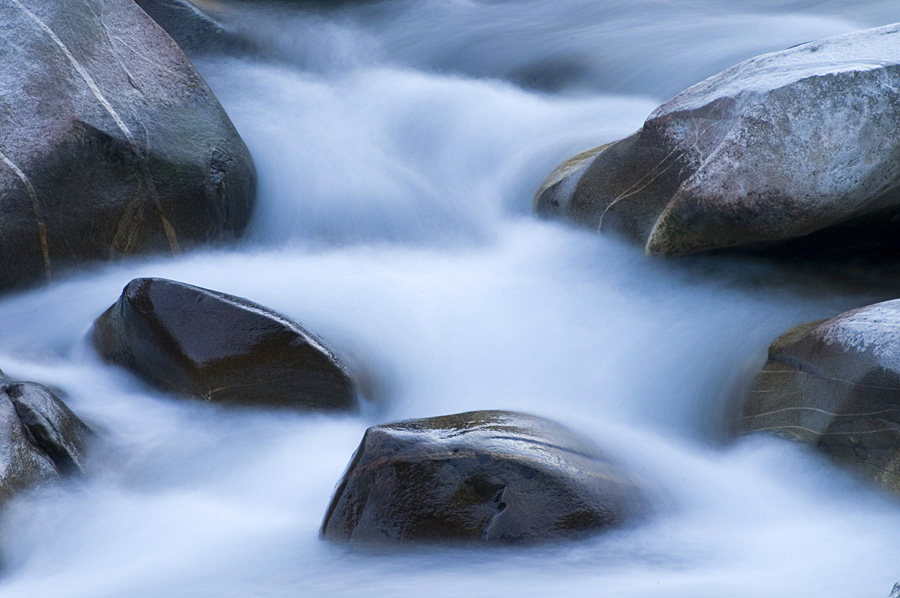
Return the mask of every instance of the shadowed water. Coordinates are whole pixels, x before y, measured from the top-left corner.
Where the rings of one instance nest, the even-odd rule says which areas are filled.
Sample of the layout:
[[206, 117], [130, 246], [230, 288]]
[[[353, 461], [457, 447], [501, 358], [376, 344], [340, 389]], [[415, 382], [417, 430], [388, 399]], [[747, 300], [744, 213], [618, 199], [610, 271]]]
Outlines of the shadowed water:
[[[815, 597], [886, 596], [900, 574], [900, 509], [895, 499], [863, 487], [808, 450], [771, 438], [730, 441], [730, 421], [743, 387], [763, 361], [768, 342], [792, 325], [891, 296], [890, 290], [855, 271], [836, 275], [738, 258], [651, 260], [618, 240], [534, 219], [529, 213], [534, 190], [557, 163], [576, 152], [628, 135], [668, 95], [745, 57], [823, 36], [890, 21], [888, 3], [862, 2], [853, 12], [834, 2], [756, 2], [739, 10], [716, 2], [561, 3], [437, 1], [343, 4], [337, 9], [232, 7], [231, 18], [271, 50], [270, 58], [206, 60], [198, 64], [254, 154], [260, 176], [260, 203], [246, 241], [231, 250], [133, 262], [77, 273], [48, 287], [0, 298], [0, 368], [13, 376], [52, 385], [102, 437], [87, 477], [27, 492], [0, 511], [0, 596], [110, 597], [115, 596], [547, 596]], [[320, 541], [318, 530], [334, 486], [367, 426], [392, 420], [492, 408], [525, 411], [553, 418], [594, 439], [650, 489], [653, 511], [633, 526], [584, 541], [523, 549], [349, 550]], [[122, 370], [101, 364], [85, 340], [92, 321], [138, 276], [162, 276], [246, 297], [290, 316], [321, 335], [365, 376], [369, 401], [361, 415], [341, 417], [225, 409], [177, 399], [151, 389]]]

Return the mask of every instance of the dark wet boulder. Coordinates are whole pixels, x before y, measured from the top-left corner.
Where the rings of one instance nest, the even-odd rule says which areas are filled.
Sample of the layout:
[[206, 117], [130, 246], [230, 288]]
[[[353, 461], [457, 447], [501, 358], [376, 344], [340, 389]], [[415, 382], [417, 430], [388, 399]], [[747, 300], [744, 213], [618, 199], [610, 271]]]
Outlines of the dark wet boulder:
[[404, 421], [369, 428], [337, 488], [322, 525], [321, 536], [336, 541], [397, 543], [445, 541], [523, 543], [576, 536], [617, 526], [640, 510], [641, 494], [621, 470], [591, 444], [556, 423], [527, 414], [501, 411], [479, 411], [439, 417]]
[[39, 483], [56, 479], [63, 475], [83, 472], [88, 442], [92, 434], [90, 430], [62, 401], [47, 388], [35, 383], [14, 381], [0, 372], [0, 502], [7, 500], [16, 492]]
[[[745, 61], [684, 91], [655, 110], [638, 132], [587, 157], [578, 169], [567, 164], [543, 185], [535, 200], [535, 211], [542, 216], [564, 218], [591, 228], [618, 233], [640, 244], [650, 255], [676, 255], [731, 247], [762, 248], [822, 231], [825, 236], [809, 240], [826, 248], [829, 231], [841, 236], [842, 247], [858, 243], [871, 250], [881, 245], [900, 250], [900, 138], [894, 133], [900, 125], [900, 26], [893, 25], [821, 40]], [[877, 214], [859, 226], [858, 219]]]
[[864, 477], [900, 494], [900, 300], [893, 300], [850, 311], [831, 319], [801, 325], [780, 336], [770, 347], [767, 362], [758, 376], [746, 400], [740, 426], [743, 433], [765, 431], [814, 446], [834, 460], [847, 465]]
[[122, 365], [160, 388], [216, 402], [266, 407], [285, 407], [334, 411], [356, 409], [357, 401], [353, 382], [344, 364], [319, 338], [298, 324], [264, 307], [241, 298], [166, 279], [142, 278], [131, 281], [125, 288], [119, 300], [95, 321], [92, 336], [93, 345], [106, 361]]
[[92, 260], [115, 260], [138, 252], [178, 252], [194, 245], [232, 240], [246, 227], [255, 198], [255, 171], [249, 152], [210, 89], [172, 39], [131, 0], [11, 0], [0, 2], [0, 43], [4, 59], [0, 64], [0, 235], [0, 289], [49, 278], [68, 267]]
[[256, 50], [252, 42], [238, 33], [230, 26], [218, 20], [204, 9], [208, 3], [204, 2], [193, 3], [188, 0], [134, 0], [137, 4], [167, 32], [188, 55], [197, 55], [248, 52]]

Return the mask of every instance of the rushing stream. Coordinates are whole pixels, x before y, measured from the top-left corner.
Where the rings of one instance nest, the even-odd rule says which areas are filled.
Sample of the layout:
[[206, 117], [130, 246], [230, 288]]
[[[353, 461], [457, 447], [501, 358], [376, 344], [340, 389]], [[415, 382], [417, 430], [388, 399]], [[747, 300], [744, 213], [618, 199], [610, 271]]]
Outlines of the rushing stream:
[[[412, 0], [339, 4], [338, 8], [232, 6], [229, 18], [266, 50], [267, 59], [225, 58], [197, 62], [252, 151], [260, 176], [259, 207], [246, 240], [229, 250], [119, 264], [81, 272], [42, 288], [0, 298], [0, 367], [12, 376], [52, 385], [103, 438], [86, 477], [21, 494], [0, 513], [0, 597], [362, 596], [511, 596], [879, 598], [900, 578], [900, 507], [896, 499], [861, 486], [815, 453], [772, 438], [730, 439], [730, 422], [742, 389], [764, 360], [767, 344], [788, 327], [891, 296], [863, 272], [828, 273], [734, 257], [652, 260], [619, 241], [531, 217], [531, 199], [540, 182], [564, 157], [632, 133], [655, 106], [683, 88], [744, 58], [821, 37], [891, 22], [896, 1], [805, 1], [639, 0]], [[586, 540], [528, 548], [352, 550], [319, 540], [318, 530], [332, 491], [366, 427], [383, 421], [493, 408], [522, 410], [556, 419], [594, 439], [652, 490], [653, 512], [630, 527]], [[84, 338], [92, 322], [136, 276], [162, 276], [243, 296], [288, 315], [317, 332], [364, 374], [369, 401], [361, 416], [327, 416], [228, 409], [172, 398], [99, 361]]]

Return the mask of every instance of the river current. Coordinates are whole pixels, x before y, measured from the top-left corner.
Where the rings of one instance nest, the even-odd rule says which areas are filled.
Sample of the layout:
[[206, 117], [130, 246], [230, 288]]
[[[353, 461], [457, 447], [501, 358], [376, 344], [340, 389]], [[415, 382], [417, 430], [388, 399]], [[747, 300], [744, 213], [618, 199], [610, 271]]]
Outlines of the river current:
[[[876, 276], [858, 270], [834, 272], [736, 257], [651, 259], [619, 240], [532, 217], [532, 196], [543, 178], [566, 157], [632, 133], [658, 104], [690, 85], [752, 55], [896, 20], [893, 1], [785, 1], [429, 0], [263, 6], [220, 2], [225, 16], [266, 51], [267, 59], [225, 58], [195, 61], [252, 151], [260, 177], [258, 208], [245, 239], [229, 249], [134, 261], [74, 273], [45, 287], [0, 297], [0, 367], [10, 375], [51, 385], [102, 438], [86, 476], [21, 494], [0, 512], [0, 597], [14, 597], [561, 596], [728, 598], [857, 598], [886, 596], [900, 574], [900, 506], [896, 499], [860, 484], [809, 449], [769, 437], [732, 439], [731, 422], [742, 391], [764, 360], [769, 342], [793, 325], [894, 296]], [[652, 512], [628, 527], [578, 541], [527, 548], [350, 549], [320, 540], [317, 533], [333, 489], [367, 426], [385, 422], [477, 409], [513, 409], [550, 417], [592, 438], [651, 490]], [[361, 415], [331, 416], [221, 408], [171, 397], [100, 361], [85, 339], [92, 322], [138, 276], [166, 277], [246, 297], [288, 315], [321, 335], [363, 375], [368, 399]]]

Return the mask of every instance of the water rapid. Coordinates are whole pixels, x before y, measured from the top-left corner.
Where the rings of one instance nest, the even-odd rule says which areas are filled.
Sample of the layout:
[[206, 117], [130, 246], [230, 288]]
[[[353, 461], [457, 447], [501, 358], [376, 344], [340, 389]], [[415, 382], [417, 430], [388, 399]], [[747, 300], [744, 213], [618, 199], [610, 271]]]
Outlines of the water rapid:
[[[450, 0], [230, 5], [222, 1], [232, 22], [265, 49], [265, 58], [219, 58], [196, 62], [253, 153], [260, 176], [259, 206], [246, 239], [235, 247], [172, 258], [132, 261], [77, 273], [43, 288], [0, 297], [0, 367], [10, 375], [54, 386], [103, 439], [87, 476], [21, 494], [0, 512], [0, 597], [389, 596], [515, 596], [852, 597], [885, 596], [900, 576], [900, 509], [895, 499], [860, 485], [815, 453], [769, 437], [731, 441], [730, 422], [741, 390], [764, 360], [767, 344], [790, 326], [892, 296], [863, 273], [818, 271], [734, 257], [651, 260], [616, 239], [537, 220], [529, 213], [534, 192], [545, 175], [569, 155], [630, 134], [657, 104], [687, 86], [751, 55], [891, 21], [892, 2], [754, 0], [748, 3], [584, 0]], [[526, 411], [558, 420], [595, 440], [653, 490], [651, 515], [630, 527], [582, 541], [525, 549], [348, 550], [319, 540], [318, 529], [334, 486], [367, 426], [398, 419], [494, 408]], [[361, 415], [338, 417], [223, 408], [175, 399], [100, 361], [85, 341], [92, 321], [138, 276], [166, 277], [243, 296], [290, 316], [321, 335], [365, 375], [369, 402]]]

